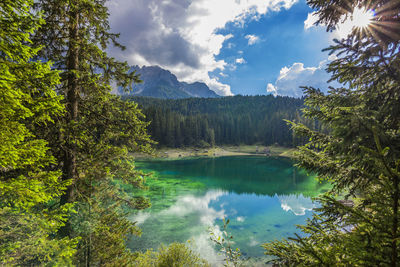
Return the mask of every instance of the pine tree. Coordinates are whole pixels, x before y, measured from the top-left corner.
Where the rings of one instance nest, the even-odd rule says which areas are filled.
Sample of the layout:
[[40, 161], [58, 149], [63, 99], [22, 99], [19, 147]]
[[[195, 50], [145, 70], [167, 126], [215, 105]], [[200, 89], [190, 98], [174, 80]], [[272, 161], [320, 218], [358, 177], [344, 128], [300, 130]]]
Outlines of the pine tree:
[[48, 151], [48, 145], [46, 141], [35, 135], [35, 129], [45, 127], [57, 116], [61, 115], [64, 110], [60, 102], [63, 98], [55, 94], [54, 89], [60, 80], [57, 71], [52, 71], [50, 62], [31, 61], [41, 47], [33, 47], [29, 36], [44, 22], [39, 16], [31, 10], [33, 0], [2, 0], [0, 4], [0, 165], [0, 265], [69, 265], [74, 253], [75, 241], [67, 238], [59, 239], [55, 238], [54, 234], [64, 223], [70, 206], [66, 205], [56, 208], [52, 205], [68, 186], [67, 182], [59, 182], [61, 173], [58, 169], [47, 171], [48, 167], [55, 164], [55, 160]]
[[134, 72], [130, 72], [127, 63], [117, 61], [104, 52], [110, 44], [122, 47], [117, 41], [118, 35], [109, 33], [108, 11], [104, 0], [35, 0], [35, 8], [42, 13], [46, 23], [35, 36], [34, 41], [43, 47], [38, 57], [54, 62], [54, 67], [60, 71], [60, 84], [57, 89], [58, 94], [64, 96], [65, 115], [59, 118], [48, 131], [42, 132], [50, 144], [58, 164], [62, 169], [63, 181], [73, 181], [61, 198], [60, 204], [75, 203], [76, 212], [62, 230], [64, 236], [81, 237], [75, 263], [79, 265], [114, 264], [126, 264], [132, 257], [125, 246], [124, 240], [128, 234], [138, 232], [134, 224], [126, 219], [127, 208], [143, 208], [148, 206], [148, 202], [144, 199], [128, 195], [120, 188], [129, 183], [141, 187], [145, 178], [134, 168], [133, 159], [128, 152], [149, 151], [151, 142], [146, 131], [147, 124], [136, 104], [125, 102], [110, 93], [112, 83], [128, 89], [133, 82], [139, 82], [138, 76]]
[[332, 74], [332, 78], [344, 83], [344, 87], [333, 89], [326, 95], [313, 88], [305, 88], [307, 108], [304, 113], [308, 118], [317, 119], [327, 131], [314, 131], [300, 124], [291, 123], [295, 132], [309, 137], [310, 142], [301, 148], [298, 157], [300, 166], [319, 174], [320, 179], [328, 179], [333, 185], [332, 192], [320, 198], [321, 207], [307, 225], [300, 228], [306, 235], [281, 242], [266, 244], [267, 254], [277, 256], [276, 263], [293, 266], [398, 266], [400, 261], [400, 220], [399, 209], [400, 187], [400, 55], [399, 51], [400, 43], [400, 3], [396, 1], [337, 1], [308, 0], [311, 7], [317, 9], [320, 23], [327, 25], [328, 30], [333, 29], [345, 16], [349, 16], [355, 8], [374, 10], [375, 15], [370, 25], [364, 28], [354, 28], [352, 33], [345, 39], [339, 40], [328, 50], [339, 57], [329, 65], [328, 69]]

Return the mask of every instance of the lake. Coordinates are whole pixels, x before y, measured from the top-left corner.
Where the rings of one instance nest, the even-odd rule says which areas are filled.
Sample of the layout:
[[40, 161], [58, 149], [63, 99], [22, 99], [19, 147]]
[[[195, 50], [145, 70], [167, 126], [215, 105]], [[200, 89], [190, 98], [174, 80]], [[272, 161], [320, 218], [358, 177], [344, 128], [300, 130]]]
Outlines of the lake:
[[229, 218], [228, 232], [233, 235], [234, 247], [238, 247], [245, 257], [262, 258], [264, 251], [261, 245], [266, 242], [291, 236], [298, 231], [294, 225], [305, 223], [306, 219], [312, 217], [312, 211], [316, 204], [312, 202], [311, 198], [329, 189], [329, 185], [317, 181], [314, 176], [308, 175], [305, 171], [295, 168], [291, 160], [283, 158], [262, 157], [256, 156], [233, 156], [229, 157], [202, 158], [171, 160], [136, 161], [136, 167], [146, 172], [153, 172], [153, 178], [149, 178], [147, 182], [149, 189], [139, 193], [151, 199], [152, 207], [146, 210], [133, 214], [131, 220], [136, 221], [144, 233], [139, 237], [131, 237], [127, 245], [133, 250], [142, 250], [150, 248], [158, 248], [161, 243], [165, 244], [190, 241], [190, 245], [203, 257], [213, 263], [218, 262], [222, 256], [218, 254], [210, 238], [210, 230], [219, 233], [222, 228], [222, 218]]

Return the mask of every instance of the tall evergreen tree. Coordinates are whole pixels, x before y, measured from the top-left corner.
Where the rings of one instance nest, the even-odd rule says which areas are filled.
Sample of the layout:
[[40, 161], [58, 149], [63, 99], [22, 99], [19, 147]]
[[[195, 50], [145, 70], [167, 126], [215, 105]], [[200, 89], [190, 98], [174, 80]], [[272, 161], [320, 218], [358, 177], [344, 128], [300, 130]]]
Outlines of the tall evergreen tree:
[[34, 134], [37, 128], [47, 127], [55, 117], [61, 115], [64, 110], [60, 102], [63, 98], [55, 94], [54, 89], [60, 80], [57, 71], [52, 71], [50, 62], [46, 63], [32, 61], [32, 57], [36, 55], [40, 47], [32, 46], [30, 36], [44, 22], [39, 16], [31, 10], [33, 0], [5, 0], [0, 2], [0, 165], [0, 265], [17, 265], [22, 266], [47, 264], [52, 265], [70, 265], [74, 252], [75, 242], [67, 238], [58, 239], [53, 236], [66, 221], [67, 211], [70, 206], [66, 205], [56, 208], [52, 205], [62, 194], [68, 184], [59, 180], [61, 174], [59, 170], [45, 170], [55, 163], [55, 159], [48, 153], [48, 143]]
[[[301, 124], [292, 124], [294, 131], [310, 137], [310, 143], [300, 148], [299, 159], [301, 166], [318, 173], [321, 179], [327, 179], [333, 183], [332, 192], [320, 198], [321, 207], [307, 225], [300, 227], [306, 235], [286, 241], [266, 244], [267, 254], [277, 256], [276, 263], [293, 266], [398, 266], [400, 261], [400, 213], [399, 209], [400, 189], [400, 38], [400, 3], [396, 1], [336, 1], [308, 0], [311, 7], [317, 9], [318, 21], [332, 30], [345, 17], [350, 15], [355, 8], [373, 10], [375, 14], [370, 24], [362, 28], [354, 28], [352, 33], [345, 39], [336, 40], [336, 44], [328, 49], [340, 57], [330, 64], [328, 69], [332, 74], [332, 78], [346, 84], [346, 87], [331, 89], [328, 95], [323, 95], [318, 89], [306, 88], [306, 103], [309, 107], [304, 111], [308, 117], [319, 120], [328, 131], [313, 131]], [[351, 201], [342, 201], [334, 195], [351, 199]]]
[[139, 82], [138, 76], [134, 72], [130, 73], [128, 63], [118, 62], [104, 51], [110, 44], [122, 47], [116, 40], [118, 36], [109, 32], [108, 11], [104, 0], [37, 0], [34, 6], [42, 13], [46, 23], [35, 36], [35, 42], [43, 47], [38, 57], [53, 61], [55, 66], [60, 72], [60, 84], [57, 90], [58, 94], [64, 96], [65, 116], [59, 118], [50, 130], [42, 133], [49, 141], [58, 164], [62, 169], [63, 181], [71, 180], [72, 182], [61, 199], [61, 204], [76, 202], [76, 212], [63, 229], [64, 236], [81, 236], [76, 264], [82, 265], [127, 264], [133, 256], [126, 250], [124, 240], [128, 234], [138, 232], [134, 225], [124, 217], [124, 206], [128, 205], [132, 208], [142, 208], [148, 206], [147, 200], [131, 197], [118, 190], [120, 183], [133, 184], [141, 187], [144, 177], [134, 169], [133, 160], [128, 153], [135, 151], [149, 151], [151, 142], [146, 132], [147, 123], [143, 122], [143, 116], [135, 104], [121, 101], [118, 97], [112, 96], [110, 84], [116, 82], [117, 86], [121, 86], [128, 89], [132, 82]]

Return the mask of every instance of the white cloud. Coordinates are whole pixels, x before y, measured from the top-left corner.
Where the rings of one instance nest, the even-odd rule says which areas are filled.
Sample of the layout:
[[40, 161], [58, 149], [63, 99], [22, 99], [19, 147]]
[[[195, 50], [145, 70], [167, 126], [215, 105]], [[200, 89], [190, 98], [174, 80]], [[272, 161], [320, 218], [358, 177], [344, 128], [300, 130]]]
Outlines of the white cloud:
[[178, 79], [186, 82], [203, 81], [220, 95], [231, 95], [230, 87], [211, 78], [208, 73], [217, 70], [223, 71], [227, 64], [224, 60], [216, 60], [215, 56], [219, 54], [224, 42], [233, 37], [231, 34], [225, 35], [217, 34], [218, 30], [223, 28], [229, 22], [243, 25], [250, 20], [256, 19], [270, 11], [278, 11], [282, 9], [288, 9], [299, 0], [242, 0], [238, 1], [226, 0], [162, 0], [114, 0], [108, 2], [110, 10], [110, 22], [113, 31], [122, 33], [120, 41], [127, 47], [126, 52], [119, 52], [112, 50], [112, 55], [127, 61], [132, 65], [158, 65], [169, 70], [177, 75]]
[[268, 84], [266, 89], [267, 91], [267, 93], [272, 94], [276, 96], [278, 94], [277, 90], [273, 84], [269, 83]]
[[225, 46], [229, 49], [231, 49], [235, 47], [236, 45], [233, 43], [229, 43]]
[[234, 64], [229, 64], [228, 67], [228, 69], [232, 72], [236, 70], [237, 68], [236, 64], [232, 63]]
[[338, 57], [334, 54], [330, 55], [329, 54], [328, 61], [332, 61], [338, 59]]
[[304, 22], [304, 29], [306, 30], [310, 28], [316, 26], [314, 25], [318, 18], [318, 17], [315, 12], [311, 12], [313, 13], [309, 13], [306, 20]]
[[[226, 84], [224, 84], [220, 82], [215, 78], [209, 78], [207, 82], [207, 84], [211, 90], [215, 91], [217, 94], [222, 95], [231, 95], [230, 91], [230, 86]], [[228, 91], [230, 94], [227, 94]]]
[[255, 35], [249, 35], [251, 34], [247, 35], [246, 34], [245, 38], [248, 39], [248, 45], [253, 45], [259, 41], [259, 37]]
[[301, 97], [303, 94], [302, 90], [299, 86], [310, 86], [321, 89], [322, 92], [327, 92], [329, 85], [336, 86], [337, 84], [335, 81], [330, 84], [327, 83], [331, 76], [325, 71], [328, 61], [334, 59], [334, 55], [327, 60], [320, 62], [319, 66], [315, 67], [304, 67], [304, 63], [295, 63], [289, 67], [283, 67], [280, 71], [279, 76], [274, 84], [269, 83], [266, 88], [267, 93], [270, 93], [274, 95], [279, 95], [297, 97]]
[[234, 37], [234, 35], [232, 34], [227, 34], [229, 35], [225, 35], [225, 40], [228, 40]]
[[238, 64], [243, 64], [247, 62], [243, 59], [245, 58], [238, 58], [234, 61]]

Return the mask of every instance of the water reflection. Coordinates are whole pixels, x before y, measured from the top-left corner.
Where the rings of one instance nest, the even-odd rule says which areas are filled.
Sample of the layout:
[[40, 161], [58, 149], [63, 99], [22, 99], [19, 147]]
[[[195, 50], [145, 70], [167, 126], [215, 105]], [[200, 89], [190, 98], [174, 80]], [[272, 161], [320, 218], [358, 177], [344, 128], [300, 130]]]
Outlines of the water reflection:
[[313, 178], [295, 169], [290, 161], [278, 159], [250, 157], [226, 157], [226, 158], [149, 162], [143, 162], [138, 165], [143, 169], [155, 171], [156, 180], [150, 180], [148, 195], [152, 203], [151, 209], [134, 214], [130, 220], [138, 222], [143, 232], [141, 237], [132, 237], [127, 245], [134, 250], [142, 250], [150, 248], [158, 248], [161, 243], [184, 242], [191, 240], [191, 247], [211, 263], [220, 263], [224, 256], [218, 255], [210, 238], [209, 228], [218, 234], [221, 230], [222, 218], [226, 217], [230, 219], [228, 230], [234, 237], [235, 247], [239, 247], [244, 255], [253, 258], [262, 257], [264, 252], [260, 245], [266, 242], [290, 236], [297, 231], [295, 225], [304, 223], [311, 216], [314, 205], [310, 198], [325, 190], [327, 186], [319, 183]]
[[306, 214], [306, 211], [312, 211], [315, 207], [315, 205], [311, 199], [300, 194], [301, 195], [288, 195], [278, 196], [279, 201], [280, 200], [281, 204], [281, 208], [285, 211], [290, 211], [294, 214], [298, 216], [302, 216]]
[[[191, 248], [205, 258], [211, 263], [218, 264], [222, 262], [224, 257], [218, 254], [211, 240], [208, 231], [212, 230], [216, 235], [221, 236], [220, 226], [215, 223], [221, 220], [226, 216], [224, 205], [213, 206], [211, 203], [218, 203], [221, 196], [229, 194], [222, 190], [209, 190], [203, 196], [189, 195], [180, 196], [173, 205], [166, 209], [158, 212], [140, 212], [130, 219], [137, 222], [143, 230], [143, 236], [139, 238], [132, 237], [129, 242], [130, 248], [142, 249], [147, 242], [147, 245], [153, 245], [152, 248], [156, 248], [162, 243], [167, 244], [175, 241], [182, 242], [190, 241]], [[169, 230], [175, 228], [175, 232]], [[178, 228], [173, 226], [179, 225]], [[179, 235], [176, 231], [180, 232]]]
[[229, 157], [211, 158], [191, 159], [171, 161], [161, 161], [139, 162], [137, 166], [154, 171], [162, 177], [166, 177], [173, 176], [179, 179], [185, 179], [189, 177], [191, 181], [204, 184], [207, 188], [220, 189], [239, 194], [254, 194], [274, 196], [276, 194], [280, 195], [291, 194], [302, 194], [306, 196], [315, 196], [315, 192], [320, 190], [324, 185], [316, 182], [312, 179], [305, 172], [294, 167], [292, 161], [288, 159], [265, 157], [248, 157]]
[[190, 215], [196, 214], [199, 218], [201, 223], [205, 225], [212, 225], [217, 218], [221, 219], [226, 217], [224, 209], [217, 211], [210, 206], [211, 201], [216, 201], [222, 196], [228, 193], [221, 190], [211, 190], [206, 193], [204, 197], [197, 197], [193, 195], [189, 195], [185, 196], [179, 198], [175, 204], [169, 208], [161, 212], [159, 215], [164, 215], [169, 216], [171, 215], [179, 217], [184, 217]]
[[189, 194], [178, 197], [175, 202], [169, 207], [156, 212], [150, 211], [140, 212], [132, 217], [132, 221], [137, 221], [143, 231], [142, 237], [131, 239], [129, 244], [132, 249], [150, 248], [156, 248], [162, 243], [166, 244], [177, 241], [184, 242], [191, 239], [190, 246], [203, 257], [214, 263], [219, 263], [224, 257], [217, 253], [208, 233], [210, 229], [220, 236], [222, 222], [222, 218], [230, 218], [231, 222], [228, 229], [233, 234], [235, 245], [240, 248], [245, 255], [253, 257], [260, 257], [264, 254], [260, 244], [295, 232], [294, 225], [304, 223], [308, 211], [313, 209], [314, 205], [310, 198], [300, 195], [276, 195], [272, 197], [253, 194], [237, 194], [222, 190], [208, 190], [202, 195]]

